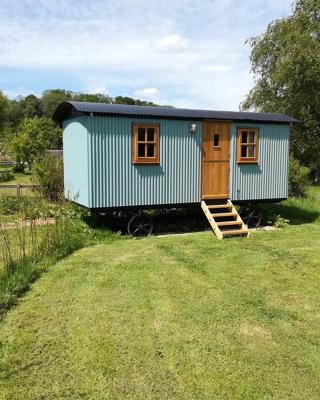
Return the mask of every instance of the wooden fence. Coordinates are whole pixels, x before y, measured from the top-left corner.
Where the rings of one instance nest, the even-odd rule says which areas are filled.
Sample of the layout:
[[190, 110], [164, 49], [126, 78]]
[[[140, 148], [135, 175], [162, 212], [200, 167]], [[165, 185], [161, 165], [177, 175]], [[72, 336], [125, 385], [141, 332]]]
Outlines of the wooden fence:
[[1, 184], [0, 187], [0, 196], [1, 194], [1, 190], [6, 189], [8, 190], [9, 189], [15, 190], [18, 197], [22, 196], [21, 195], [21, 191], [24, 189], [34, 189], [38, 187], [40, 185], [28, 184]]
[[10, 167], [14, 166], [14, 162], [9, 160], [0, 160], [0, 167]]

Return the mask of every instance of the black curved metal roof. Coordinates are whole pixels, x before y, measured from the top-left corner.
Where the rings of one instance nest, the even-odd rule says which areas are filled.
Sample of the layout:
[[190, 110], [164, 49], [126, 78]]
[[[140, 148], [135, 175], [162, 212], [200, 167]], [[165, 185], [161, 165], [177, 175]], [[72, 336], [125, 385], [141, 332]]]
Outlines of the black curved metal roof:
[[75, 115], [84, 114], [112, 115], [135, 116], [155, 118], [187, 119], [196, 120], [208, 119], [221, 120], [256, 122], [283, 123], [293, 123], [298, 122], [295, 118], [282, 114], [243, 112], [187, 109], [164, 107], [111, 104], [103, 103], [102, 103], [67, 101], [60, 104], [54, 113], [53, 118], [60, 122]]

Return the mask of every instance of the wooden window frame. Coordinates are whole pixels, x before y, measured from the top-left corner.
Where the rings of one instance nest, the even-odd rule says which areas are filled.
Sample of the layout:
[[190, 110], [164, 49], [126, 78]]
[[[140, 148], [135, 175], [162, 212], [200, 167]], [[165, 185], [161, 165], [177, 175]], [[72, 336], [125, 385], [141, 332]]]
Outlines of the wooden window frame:
[[[259, 130], [258, 128], [244, 127], [239, 127], [237, 131], [237, 163], [240, 164], [257, 164], [259, 160]], [[242, 152], [242, 150], [241, 152], [243, 146], [254, 146], [254, 157], [243, 157], [241, 156]], [[242, 133], [243, 131], [252, 132], [254, 132], [254, 143], [252, 143], [248, 142], [248, 138], [246, 143], [242, 143]]]
[[[132, 160], [133, 164], [160, 164], [160, 129], [159, 125], [147, 124], [133, 124], [133, 143]], [[138, 148], [139, 144], [144, 144], [146, 148], [147, 144], [154, 144], [154, 157], [138, 157]], [[154, 141], [148, 141], [147, 135], [147, 131], [148, 127], [154, 129]], [[145, 140], [143, 141], [139, 140], [138, 135], [138, 128], [145, 128]]]

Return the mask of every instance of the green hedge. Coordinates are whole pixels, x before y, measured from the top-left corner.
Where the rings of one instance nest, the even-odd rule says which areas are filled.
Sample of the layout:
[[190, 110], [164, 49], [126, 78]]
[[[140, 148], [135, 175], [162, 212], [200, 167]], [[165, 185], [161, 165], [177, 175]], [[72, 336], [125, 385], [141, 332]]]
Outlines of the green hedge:
[[0, 183], [2, 182], [6, 182], [10, 181], [14, 179], [14, 173], [13, 175], [12, 171], [0, 171]]

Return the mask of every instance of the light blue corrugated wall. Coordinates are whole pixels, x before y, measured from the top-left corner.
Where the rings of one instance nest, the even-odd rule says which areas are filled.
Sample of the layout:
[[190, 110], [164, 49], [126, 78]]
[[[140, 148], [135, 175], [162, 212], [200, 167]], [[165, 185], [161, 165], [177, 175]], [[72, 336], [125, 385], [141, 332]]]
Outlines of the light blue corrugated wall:
[[[200, 201], [200, 182], [201, 146], [202, 123], [197, 120], [197, 130], [195, 134], [189, 133], [189, 124], [195, 121], [116, 117], [84, 116], [83, 123], [88, 128], [89, 136], [89, 184], [91, 188], [89, 203], [91, 208], [144, 205], [191, 203]], [[132, 163], [132, 127], [134, 123], [156, 124], [160, 126], [160, 165], [136, 165]]]
[[[246, 200], [275, 199], [286, 198], [288, 195], [288, 165], [289, 151], [290, 129], [290, 125], [262, 124], [239, 124], [233, 123], [231, 127], [230, 172], [230, 195], [232, 200]], [[236, 153], [237, 129], [240, 127], [254, 127], [259, 128], [259, 160], [258, 164], [237, 164]]]
[[83, 117], [80, 117], [65, 121], [63, 125], [63, 142], [64, 164], [64, 177], [65, 197], [89, 208], [89, 191], [88, 156], [88, 133], [83, 121]]

